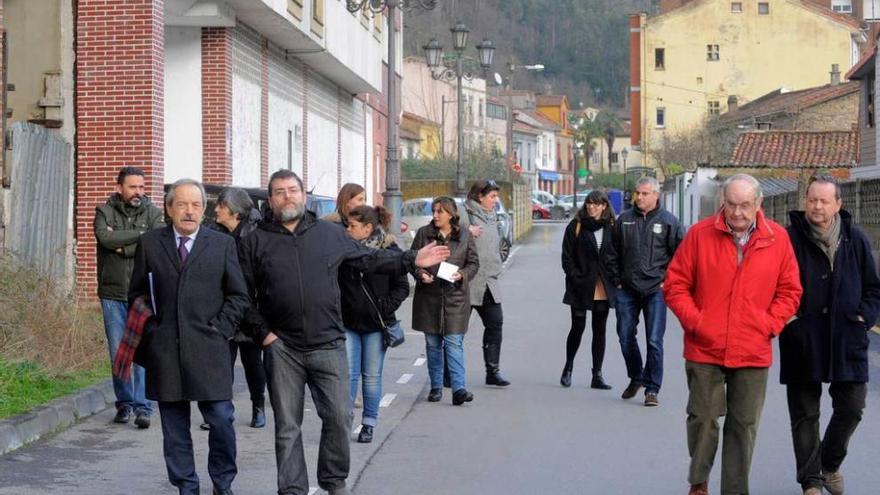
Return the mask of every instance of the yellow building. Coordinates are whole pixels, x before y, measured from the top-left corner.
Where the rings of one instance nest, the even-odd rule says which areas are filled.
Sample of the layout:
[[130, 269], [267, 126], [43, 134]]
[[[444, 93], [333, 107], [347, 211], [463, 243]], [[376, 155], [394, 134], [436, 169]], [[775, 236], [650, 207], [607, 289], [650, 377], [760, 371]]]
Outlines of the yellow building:
[[630, 15], [630, 103], [633, 126], [631, 143], [650, 162], [651, 148], [661, 140], [664, 133], [675, 133], [694, 128], [710, 117], [727, 111], [728, 97], [735, 96], [740, 106], [779, 88], [795, 90], [827, 84], [833, 63], [844, 73], [858, 61], [859, 45], [864, 39], [857, 20], [806, 0], [731, 1], [727, 0], [692, 0], [652, 18], [643, 13]]
[[437, 158], [440, 154], [440, 144], [441, 140], [440, 125], [417, 115], [408, 112], [404, 112], [400, 127], [400, 131], [402, 154], [402, 158], [410, 158], [433, 159]]

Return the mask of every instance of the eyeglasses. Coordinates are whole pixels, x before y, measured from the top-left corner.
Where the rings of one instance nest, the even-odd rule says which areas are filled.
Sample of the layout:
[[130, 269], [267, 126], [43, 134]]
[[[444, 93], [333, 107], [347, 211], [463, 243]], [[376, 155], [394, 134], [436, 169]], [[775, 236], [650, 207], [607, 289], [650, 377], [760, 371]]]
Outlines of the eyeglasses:
[[480, 194], [485, 195], [494, 190], [501, 190], [496, 181], [487, 178], [485, 186], [481, 190]]

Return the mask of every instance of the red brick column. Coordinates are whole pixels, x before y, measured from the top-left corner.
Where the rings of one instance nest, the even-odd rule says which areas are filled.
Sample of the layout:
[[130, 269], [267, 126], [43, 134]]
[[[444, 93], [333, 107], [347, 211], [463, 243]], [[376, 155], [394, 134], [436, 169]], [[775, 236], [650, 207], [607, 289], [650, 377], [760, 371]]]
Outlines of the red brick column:
[[261, 45], [261, 115], [260, 134], [261, 144], [260, 148], [261, 170], [261, 185], [264, 187], [268, 186], [269, 168], [269, 84], [269, 52], [268, 41], [263, 39]]
[[232, 153], [231, 144], [232, 122], [232, 28], [224, 27], [204, 27], [202, 31], [202, 109], [203, 181], [207, 183], [227, 185], [232, 183]]
[[163, 162], [164, 33], [163, 0], [78, 0], [76, 16], [76, 120], [77, 128], [75, 186], [75, 234], [77, 241], [77, 280], [79, 295], [95, 298], [97, 285], [93, 220], [96, 206], [103, 203], [114, 190], [115, 178], [120, 166], [137, 166], [145, 171], [150, 197], [161, 206], [164, 175]]

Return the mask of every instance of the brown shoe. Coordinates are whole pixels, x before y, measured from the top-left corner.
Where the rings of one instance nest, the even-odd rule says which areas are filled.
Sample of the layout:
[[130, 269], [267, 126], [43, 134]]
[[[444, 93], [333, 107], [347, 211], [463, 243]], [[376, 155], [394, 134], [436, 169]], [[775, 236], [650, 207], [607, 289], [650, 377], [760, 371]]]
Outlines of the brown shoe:
[[822, 495], [822, 491], [821, 488], [813, 487], [811, 487], [804, 490], [803, 495]]
[[631, 381], [630, 383], [622, 393], [621, 398], [626, 400], [634, 397], [641, 388], [641, 384], [634, 381]]
[[691, 486], [688, 495], [709, 495], [708, 486], [707, 482], [704, 482], [692, 485]]
[[832, 495], [844, 495], [844, 479], [842, 474], [838, 471], [836, 472], [823, 472], [824, 480], [824, 488]]
[[655, 407], [659, 405], [659, 402], [657, 394], [652, 392], [645, 393], [644, 404], [647, 407]]

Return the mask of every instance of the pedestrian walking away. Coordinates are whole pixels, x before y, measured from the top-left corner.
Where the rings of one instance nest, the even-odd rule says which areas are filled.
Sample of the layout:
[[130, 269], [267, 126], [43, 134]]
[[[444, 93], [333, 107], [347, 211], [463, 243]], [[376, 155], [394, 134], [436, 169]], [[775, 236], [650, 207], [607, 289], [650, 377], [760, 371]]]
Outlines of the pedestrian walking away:
[[[666, 306], [661, 291], [666, 275], [666, 270], [682, 239], [683, 233], [679, 222], [671, 213], [659, 206], [659, 183], [653, 177], [644, 177], [638, 180], [634, 193], [635, 201], [634, 207], [623, 212], [614, 224], [613, 235], [614, 249], [608, 252], [612, 283], [618, 289], [615, 296], [615, 307], [617, 318], [617, 332], [630, 382], [622, 394], [622, 399], [629, 399], [635, 396], [641, 388], [645, 388], [644, 406], [657, 406], [659, 402], [658, 395], [662, 385], [663, 371], [663, 344], [666, 322]], [[637, 327], [640, 313], [645, 317], [646, 358], [644, 364], [637, 340]]]
[[366, 192], [363, 186], [353, 183], [346, 183], [340, 189], [337, 196], [336, 205], [336, 211], [326, 215], [323, 219], [327, 221], [341, 225], [345, 228], [348, 226], [348, 213], [355, 208], [366, 204]]
[[[230, 343], [231, 355], [233, 367], [240, 350], [241, 359], [250, 396], [252, 411], [250, 426], [254, 428], [262, 428], [266, 425], [265, 404], [266, 378], [263, 362], [263, 351], [261, 343], [256, 343], [239, 327]], [[237, 245], [247, 236], [255, 230], [262, 216], [246, 191], [240, 188], [230, 187], [221, 191], [217, 199], [215, 208], [216, 224], [220, 230], [230, 234], [235, 240]], [[206, 422], [202, 428], [208, 426]]]
[[[820, 493], [824, 487], [833, 495], [844, 494], [844, 483], [840, 468], [846, 456], [849, 442], [862, 417], [866, 402], [868, 375], [868, 331], [874, 324], [880, 311], [880, 285], [869, 241], [864, 232], [853, 224], [850, 214], [842, 208], [839, 186], [832, 177], [820, 173], [811, 179], [806, 192], [806, 210], [789, 212], [790, 222], [788, 231], [799, 266], [803, 294], [797, 314], [780, 336], [780, 381], [786, 388], [796, 466], [796, 479], [806, 495]], [[823, 437], [819, 434], [820, 404], [823, 383], [829, 383], [833, 411]]]
[[[116, 182], [116, 192], [109, 197], [105, 204], [97, 207], [94, 220], [94, 230], [97, 243], [97, 260], [98, 290], [111, 363], [115, 361], [118, 348], [122, 339], [129, 310], [128, 303], [129, 282], [132, 274], [137, 243], [142, 234], [164, 226], [163, 212], [153, 204], [145, 193], [145, 180], [143, 170], [133, 167], [124, 167], [119, 170]], [[150, 427], [153, 405], [145, 397], [145, 376], [143, 367], [135, 364], [128, 379], [122, 379], [113, 375], [112, 380], [115, 397], [116, 414], [113, 421], [122, 424], [128, 423], [134, 414], [136, 426], [141, 430]]]
[[340, 305], [339, 270], [342, 266], [355, 271], [396, 276], [414, 272], [416, 266], [432, 266], [448, 258], [448, 248], [431, 244], [419, 251], [402, 253], [384, 249], [371, 249], [348, 237], [339, 225], [319, 219], [305, 208], [306, 195], [301, 179], [292, 171], [280, 170], [270, 176], [268, 191], [272, 220], [261, 223], [255, 231], [242, 240], [239, 251], [248, 290], [257, 306], [248, 311], [243, 328], [249, 329], [255, 341], [263, 344], [269, 394], [275, 421], [275, 446], [279, 494], [303, 494], [309, 491], [301, 428], [304, 409], [305, 385], [309, 387], [322, 427], [318, 458], [317, 478], [319, 486], [334, 495], [348, 494], [346, 482], [350, 465], [350, 377]]
[[[345, 330], [350, 382], [350, 397], [352, 416], [360, 382], [362, 381], [363, 411], [357, 442], [371, 443], [379, 417], [379, 406], [382, 396], [382, 372], [386, 349], [384, 335], [387, 330], [401, 325], [394, 312], [409, 295], [409, 283], [406, 274], [394, 275], [364, 272], [345, 265], [339, 270], [342, 316]], [[350, 237], [370, 249], [383, 249], [401, 253], [393, 235], [386, 232], [391, 219], [390, 213], [382, 207], [358, 206], [348, 212], [348, 223], [347, 232]]]
[[723, 205], [720, 212], [692, 226], [670, 265], [664, 289], [666, 300], [683, 327], [685, 368], [689, 393], [686, 426], [690, 465], [688, 477], [691, 495], [705, 495], [718, 444], [718, 418], [725, 414], [721, 460], [721, 494], [748, 494], [751, 463], [758, 425], [765, 398], [768, 369], [772, 363], [772, 341], [796, 312], [802, 292], [797, 264], [788, 235], [782, 227], [765, 217], [761, 209], [762, 194], [759, 182], [748, 174], [735, 174], [722, 185]]
[[560, 382], [563, 387], [570, 387], [575, 357], [581, 342], [586, 325], [587, 312], [591, 312], [592, 334], [592, 369], [591, 388], [609, 391], [612, 387], [605, 382], [602, 373], [606, 344], [606, 324], [610, 309], [614, 305], [616, 286], [612, 281], [609, 259], [615, 243], [611, 242], [614, 217], [607, 195], [602, 191], [594, 190], [586, 197], [582, 206], [566, 228], [562, 243], [562, 267], [565, 274], [565, 292], [563, 303], [570, 306], [571, 326], [566, 342], [566, 358]]
[[166, 209], [173, 222], [172, 226], [146, 233], [141, 238], [137, 249], [128, 302], [149, 300], [155, 314], [146, 325], [134, 359], [146, 369], [146, 396], [158, 402], [163, 434], [163, 448], [169, 479], [182, 495], [199, 494], [199, 479], [196, 473], [190, 428], [190, 402], [196, 401], [203, 416], [210, 425], [208, 467], [215, 494], [232, 494], [231, 486], [237, 472], [232, 395], [232, 363], [229, 342], [233, 337], [243, 314], [250, 305], [233, 238], [200, 226], [206, 205], [205, 192], [201, 184], [191, 179], [181, 179], [172, 185], [166, 197]]
[[500, 289], [498, 280], [503, 268], [500, 252], [501, 237], [496, 210], [500, 188], [494, 180], [479, 180], [474, 182], [468, 194], [465, 209], [468, 219], [468, 229], [474, 241], [479, 259], [479, 271], [469, 283], [471, 307], [478, 313], [484, 325], [483, 342], [483, 352], [486, 375], [486, 384], [503, 387], [511, 384], [500, 373], [500, 360], [502, 340], [503, 314]]
[[474, 396], [466, 387], [466, 381], [463, 342], [468, 326], [471, 311], [469, 284], [479, 271], [479, 257], [475, 243], [468, 229], [461, 227], [459, 213], [454, 199], [444, 196], [433, 199], [432, 205], [433, 221], [417, 231], [412, 246], [414, 250], [433, 243], [448, 246], [450, 253], [448, 261], [444, 266], [437, 265], [416, 270], [416, 286], [414, 295], [412, 321], [413, 329], [424, 333], [430, 382], [428, 401], [436, 402], [442, 399], [444, 361], [448, 364], [454, 405], [460, 405], [473, 400]]

